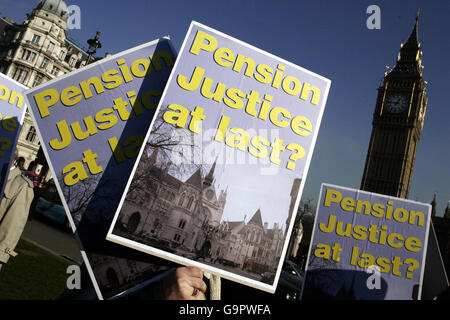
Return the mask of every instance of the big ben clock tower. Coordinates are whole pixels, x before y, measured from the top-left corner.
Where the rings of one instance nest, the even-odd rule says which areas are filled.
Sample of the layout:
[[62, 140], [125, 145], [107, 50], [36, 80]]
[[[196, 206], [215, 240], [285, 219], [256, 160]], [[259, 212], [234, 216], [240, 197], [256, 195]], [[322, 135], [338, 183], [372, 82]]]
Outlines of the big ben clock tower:
[[409, 192], [417, 147], [423, 126], [427, 103], [425, 82], [422, 75], [422, 53], [418, 39], [418, 13], [414, 27], [408, 39], [401, 47], [395, 67], [385, 74], [382, 84], [378, 89], [378, 95], [372, 122], [373, 126], [361, 186], [362, 190], [384, 194], [407, 199]]

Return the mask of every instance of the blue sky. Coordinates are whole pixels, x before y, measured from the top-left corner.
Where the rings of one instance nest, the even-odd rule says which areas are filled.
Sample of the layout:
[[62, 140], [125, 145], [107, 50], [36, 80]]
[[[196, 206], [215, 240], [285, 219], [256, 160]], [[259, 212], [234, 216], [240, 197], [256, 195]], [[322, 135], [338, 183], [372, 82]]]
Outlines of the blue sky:
[[[114, 1], [98, 0], [94, 1], [66, 1], [81, 7], [81, 30], [69, 30], [69, 36], [83, 44], [99, 30], [103, 47], [98, 54], [116, 53], [165, 35], [170, 35], [175, 48], [179, 50], [191, 20], [195, 20], [333, 80], [305, 188], [303, 197], [317, 199], [321, 183], [325, 182], [359, 189], [372, 127], [371, 122], [378, 88], [387, 64], [392, 67], [395, 63], [400, 44], [406, 40], [412, 29], [416, 12], [420, 7], [419, 36], [423, 51], [424, 77], [427, 82], [428, 108], [418, 149], [409, 199], [429, 203], [437, 192], [437, 214], [442, 215], [450, 195], [450, 125], [450, 91], [447, 87], [450, 64], [448, 57], [450, 50], [450, 29], [448, 25], [450, 1], [310, 1], [290, 0], [268, 1], [255, 0], [222, 2], [216, 1]], [[37, 1], [13, 0], [2, 0], [1, 14], [19, 22], [23, 21]], [[366, 28], [367, 6], [377, 4], [381, 9], [381, 30], [370, 30]]]

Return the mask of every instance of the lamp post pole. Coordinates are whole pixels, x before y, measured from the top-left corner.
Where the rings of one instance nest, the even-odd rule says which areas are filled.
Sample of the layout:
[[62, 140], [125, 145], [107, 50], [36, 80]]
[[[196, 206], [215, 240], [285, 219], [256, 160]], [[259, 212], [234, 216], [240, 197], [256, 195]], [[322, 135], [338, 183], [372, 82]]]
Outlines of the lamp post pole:
[[88, 51], [87, 50], [88, 56], [87, 65], [91, 63], [91, 59], [94, 54], [96, 53], [97, 49], [101, 48], [102, 46], [100, 40], [99, 42], [100, 31], [96, 31], [96, 36], [92, 39], [87, 40], [87, 42], [89, 46]]

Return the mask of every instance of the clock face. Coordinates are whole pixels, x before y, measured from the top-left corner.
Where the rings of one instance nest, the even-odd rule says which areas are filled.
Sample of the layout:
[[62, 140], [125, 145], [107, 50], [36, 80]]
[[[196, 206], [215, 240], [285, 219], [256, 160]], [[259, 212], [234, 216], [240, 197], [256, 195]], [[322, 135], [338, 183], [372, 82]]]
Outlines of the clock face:
[[393, 113], [400, 113], [404, 111], [405, 111], [408, 106], [408, 100], [406, 96], [402, 94], [396, 93], [397, 94], [392, 94], [387, 97], [385, 105], [388, 112]]

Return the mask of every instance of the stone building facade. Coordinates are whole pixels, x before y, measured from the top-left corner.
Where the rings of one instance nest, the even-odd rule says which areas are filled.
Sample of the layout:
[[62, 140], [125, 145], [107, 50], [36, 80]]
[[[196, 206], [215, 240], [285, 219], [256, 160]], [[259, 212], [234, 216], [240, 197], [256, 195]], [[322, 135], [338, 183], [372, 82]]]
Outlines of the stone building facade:
[[[61, 0], [41, 0], [29, 14], [23, 23], [18, 24], [7, 18], [0, 18], [0, 72], [31, 88], [62, 75], [77, 69], [87, 64], [90, 55], [72, 40], [69, 40], [67, 23], [68, 17], [68, 8], [65, 2]], [[25, 168], [40, 174], [43, 179], [48, 180], [51, 176], [42, 153], [38, 159], [40, 144], [30, 113], [26, 112], [23, 125], [18, 139], [17, 148], [19, 156], [25, 158]]]
[[285, 237], [282, 228], [275, 222], [273, 228], [269, 228], [268, 223], [262, 221], [261, 209], [258, 209], [247, 223], [245, 221], [224, 221], [223, 224], [222, 252], [220, 256], [224, 263], [232, 262], [236, 266], [243, 269], [255, 271], [261, 273], [266, 271], [270, 271], [274, 272], [278, 264], [281, 255]]
[[[143, 156], [134, 177], [141, 177], [142, 181], [134, 181], [124, 202], [120, 216], [120, 224], [127, 233], [140, 236], [150, 241], [161, 240], [168, 245], [166, 249], [176, 248], [183, 249], [187, 253], [193, 253], [200, 250], [209, 237], [213, 235], [220, 223], [226, 201], [226, 191], [222, 190], [218, 195], [213, 183], [213, 176], [216, 165], [212, 166], [207, 176], [203, 179], [200, 168], [193, 173], [187, 180], [183, 182], [169, 174], [170, 165], [161, 168], [157, 165], [158, 151], [154, 151], [149, 158]], [[214, 249], [210, 245], [208, 253]]]
[[259, 273], [276, 270], [285, 240], [285, 232], [276, 222], [272, 228], [263, 222], [261, 209], [257, 210], [248, 221], [227, 221], [222, 218], [227, 199], [227, 190], [218, 190], [214, 185], [215, 162], [204, 177], [200, 167], [184, 182], [169, 174], [170, 166], [158, 164], [158, 151], [152, 151], [147, 146], [138, 165], [113, 233], [135, 241], [192, 259], [210, 264], [217, 264]]

